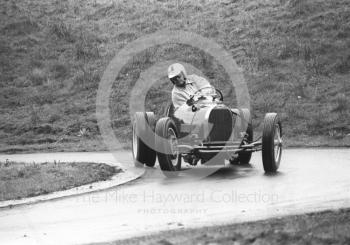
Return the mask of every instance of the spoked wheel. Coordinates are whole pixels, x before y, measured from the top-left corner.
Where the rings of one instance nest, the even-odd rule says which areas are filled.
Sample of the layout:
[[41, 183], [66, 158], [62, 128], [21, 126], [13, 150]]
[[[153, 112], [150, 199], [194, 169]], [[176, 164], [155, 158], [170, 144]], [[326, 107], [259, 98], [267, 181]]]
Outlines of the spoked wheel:
[[178, 136], [175, 123], [168, 116], [159, 120], [156, 125], [156, 135], [159, 137], [156, 137], [156, 149], [159, 163], [160, 167], [164, 174], [168, 177], [173, 177], [177, 176], [178, 172], [181, 168], [181, 155], [178, 150]]
[[135, 166], [139, 167], [144, 164], [147, 166], [152, 167], [155, 165], [156, 157], [156, 153], [154, 149], [154, 130], [155, 118], [153, 112], [142, 113], [144, 112], [136, 112], [133, 122], [133, 126], [132, 131], [133, 135], [132, 142], [132, 152]]
[[264, 124], [262, 140], [262, 156], [263, 164], [265, 172], [270, 173], [276, 172], [279, 167], [281, 159], [282, 151], [282, 128], [281, 123], [276, 113], [267, 113], [264, 120]]

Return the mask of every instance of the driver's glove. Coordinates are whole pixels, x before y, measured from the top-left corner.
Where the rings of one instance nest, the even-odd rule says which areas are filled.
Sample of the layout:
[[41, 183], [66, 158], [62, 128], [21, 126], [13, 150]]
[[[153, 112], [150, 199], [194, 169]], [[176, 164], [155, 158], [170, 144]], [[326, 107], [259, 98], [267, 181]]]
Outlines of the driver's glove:
[[194, 101], [193, 97], [192, 97], [186, 101], [186, 103], [189, 107], [190, 106], [192, 105]]

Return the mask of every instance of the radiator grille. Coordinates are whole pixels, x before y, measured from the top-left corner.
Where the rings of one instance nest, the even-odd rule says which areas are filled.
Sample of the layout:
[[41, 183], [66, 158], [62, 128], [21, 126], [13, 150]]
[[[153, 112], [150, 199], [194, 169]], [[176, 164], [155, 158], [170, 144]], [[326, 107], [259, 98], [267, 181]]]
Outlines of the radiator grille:
[[233, 128], [232, 118], [232, 114], [230, 110], [226, 108], [214, 108], [211, 112], [208, 120], [212, 127], [211, 131], [210, 132], [208, 140], [211, 141], [226, 141], [230, 138]]

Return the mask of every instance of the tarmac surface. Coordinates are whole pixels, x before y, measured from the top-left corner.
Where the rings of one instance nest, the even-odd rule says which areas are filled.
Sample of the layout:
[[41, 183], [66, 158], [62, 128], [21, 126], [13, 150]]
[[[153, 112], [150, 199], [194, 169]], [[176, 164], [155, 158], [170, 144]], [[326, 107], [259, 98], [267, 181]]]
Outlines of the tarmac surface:
[[[145, 172], [141, 178], [120, 186], [111, 188], [107, 190], [11, 208], [0, 209], [0, 244], [78, 244], [109, 241], [144, 235], [171, 229], [182, 229], [258, 220], [295, 214], [350, 207], [350, 149], [290, 149], [284, 150], [279, 171], [276, 175], [266, 175], [263, 170], [260, 153], [254, 153], [250, 166], [225, 166], [210, 176], [196, 180], [178, 178], [170, 179], [163, 176], [158, 166], [154, 168], [145, 168]], [[0, 160], [4, 159], [30, 161], [66, 160], [94, 161], [101, 162], [113, 160], [111, 153], [48, 153], [46, 154], [33, 154], [1, 155]], [[115, 161], [120, 161], [132, 168], [131, 152], [117, 152]]]

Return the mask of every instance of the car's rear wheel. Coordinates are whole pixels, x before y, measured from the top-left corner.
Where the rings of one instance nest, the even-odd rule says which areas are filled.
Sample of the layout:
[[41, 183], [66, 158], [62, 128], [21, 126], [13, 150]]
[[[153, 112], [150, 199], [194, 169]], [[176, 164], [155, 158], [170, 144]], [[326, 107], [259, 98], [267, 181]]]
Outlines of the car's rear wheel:
[[276, 113], [267, 113], [264, 119], [263, 129], [262, 144], [262, 157], [263, 165], [265, 172], [270, 173], [276, 172], [279, 167], [281, 159], [282, 151], [282, 128], [281, 123]]
[[147, 166], [152, 167], [155, 165], [156, 157], [156, 153], [154, 149], [154, 133], [155, 117], [153, 112], [136, 112], [133, 121], [132, 134], [133, 132], [132, 143], [132, 152], [135, 166], [139, 167], [144, 164]]
[[166, 118], [162, 118], [157, 122], [155, 131], [157, 136], [155, 141], [157, 154], [160, 168], [167, 177], [173, 177], [177, 176], [177, 171], [181, 170], [181, 155], [178, 150], [177, 145], [178, 147], [178, 135], [177, 131], [176, 126], [172, 119], [168, 117], [164, 117]]

